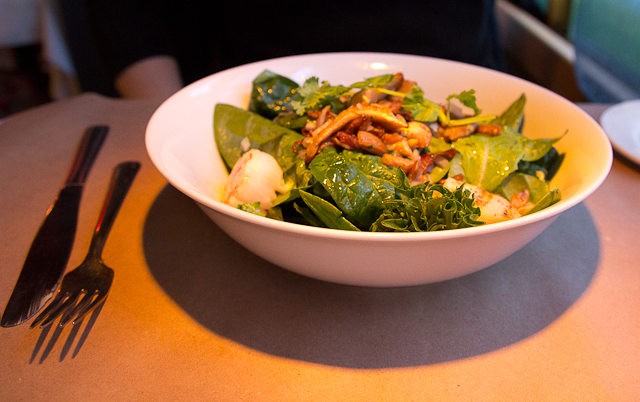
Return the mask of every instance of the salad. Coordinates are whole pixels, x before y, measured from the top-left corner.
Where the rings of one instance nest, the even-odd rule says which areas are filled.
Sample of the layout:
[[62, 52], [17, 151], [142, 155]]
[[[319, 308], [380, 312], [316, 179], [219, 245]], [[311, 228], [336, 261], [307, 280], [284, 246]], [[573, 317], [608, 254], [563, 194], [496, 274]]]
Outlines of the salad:
[[313, 76], [300, 85], [288, 78], [266, 70], [254, 79], [248, 110], [217, 103], [214, 115], [214, 133], [219, 152], [231, 171], [222, 201], [247, 212], [285, 221], [335, 229], [350, 230], [415, 232], [455, 229], [482, 225], [520, 217], [549, 207], [561, 199], [560, 191], [548, 186], [563, 158], [553, 145], [561, 138], [529, 139], [521, 134], [526, 98], [524, 93], [499, 115], [484, 113], [478, 106], [473, 89], [450, 95], [440, 104], [428, 99], [423, 89], [400, 73], [377, 76], [346, 86], [328, 84]]

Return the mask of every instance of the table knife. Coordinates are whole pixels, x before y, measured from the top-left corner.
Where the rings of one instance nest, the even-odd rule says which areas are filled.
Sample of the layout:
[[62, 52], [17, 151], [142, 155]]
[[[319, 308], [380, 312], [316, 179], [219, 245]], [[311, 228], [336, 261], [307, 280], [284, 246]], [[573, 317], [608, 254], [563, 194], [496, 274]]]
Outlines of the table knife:
[[107, 135], [108, 126], [92, 126], [85, 130], [66, 180], [58, 195], [46, 214], [45, 218], [34, 239], [29, 250], [21, 272], [0, 321], [0, 327], [10, 327], [24, 323], [42, 308], [52, 296], [59, 284], [68, 262], [75, 237], [79, 206], [85, 180], [96, 157]]

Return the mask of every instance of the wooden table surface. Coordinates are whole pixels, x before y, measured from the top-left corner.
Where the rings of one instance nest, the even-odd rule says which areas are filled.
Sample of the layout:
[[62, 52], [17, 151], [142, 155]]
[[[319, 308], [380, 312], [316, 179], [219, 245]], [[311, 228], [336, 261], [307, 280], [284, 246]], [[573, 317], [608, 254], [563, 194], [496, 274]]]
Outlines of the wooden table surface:
[[[81, 134], [87, 125], [108, 124], [111, 132], [89, 176], [81, 205], [76, 240], [68, 268], [76, 267], [85, 255], [113, 167], [124, 160], [139, 160], [143, 165], [114, 225], [102, 257], [116, 272], [111, 292], [103, 307], [74, 327], [29, 330], [28, 324], [0, 329], [0, 400], [113, 401], [117, 400], [316, 401], [491, 400], [640, 401], [640, 261], [638, 248], [640, 168], [617, 154], [609, 177], [591, 197], [563, 214], [529, 245], [505, 260], [475, 274], [442, 283], [405, 288], [375, 289], [330, 284], [290, 273], [247, 252], [215, 226], [193, 202], [168, 184], [149, 161], [144, 144], [145, 125], [158, 104], [150, 101], [124, 101], [86, 94], [14, 115], [0, 123], [0, 311], [4, 310], [34, 235], [66, 175]], [[582, 105], [596, 120], [606, 105]]]

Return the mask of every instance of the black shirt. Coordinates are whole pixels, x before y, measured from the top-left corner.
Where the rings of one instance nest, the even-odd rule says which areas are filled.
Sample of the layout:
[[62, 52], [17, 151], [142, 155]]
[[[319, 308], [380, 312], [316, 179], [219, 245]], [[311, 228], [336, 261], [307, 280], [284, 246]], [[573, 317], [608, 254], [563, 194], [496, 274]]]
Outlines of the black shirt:
[[110, 80], [130, 64], [148, 56], [167, 54], [177, 57], [186, 84], [220, 70], [250, 62], [288, 55], [324, 52], [371, 51], [424, 55], [461, 61], [503, 70], [503, 56], [498, 40], [493, 0], [399, 1], [355, 0], [293, 1], [289, 0], [269, 1], [226, 0], [226, 5], [214, 0], [187, 0], [167, 2], [144, 0], [87, 0], [84, 5], [89, 33]]

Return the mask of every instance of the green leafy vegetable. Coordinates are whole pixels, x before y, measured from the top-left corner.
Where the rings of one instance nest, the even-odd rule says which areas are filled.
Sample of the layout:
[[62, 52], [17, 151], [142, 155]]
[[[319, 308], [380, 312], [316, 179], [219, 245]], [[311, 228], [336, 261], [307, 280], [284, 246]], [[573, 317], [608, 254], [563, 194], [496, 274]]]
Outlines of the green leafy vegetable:
[[452, 143], [452, 147], [462, 153], [462, 166], [464, 170], [465, 181], [471, 184], [477, 185], [488, 191], [493, 192], [510, 173], [516, 171], [519, 161], [523, 158], [526, 138], [514, 133], [504, 133], [497, 136], [473, 135], [458, 140]]
[[464, 190], [462, 186], [452, 192], [441, 185], [434, 185], [430, 187], [422, 185], [412, 187], [412, 193], [408, 198], [387, 200], [384, 201], [385, 210], [371, 227], [372, 231], [420, 232], [427, 231], [448, 230], [482, 225], [484, 223], [477, 220], [480, 214], [480, 209], [474, 206], [474, 196], [468, 190]]
[[437, 183], [441, 180], [445, 178], [445, 177], [449, 172], [452, 166], [452, 161], [450, 161], [445, 167], [435, 166], [431, 173], [430, 174], [430, 181], [433, 183]]
[[[493, 120], [495, 116], [492, 114], [452, 120], [441, 106], [425, 98], [422, 89], [413, 85], [411, 93], [408, 94], [379, 88], [378, 91], [391, 95], [403, 97], [403, 104], [402, 109], [411, 113], [415, 120], [428, 123], [434, 122], [439, 120], [444, 126], [457, 126]], [[447, 99], [457, 98], [466, 103], [473, 106], [475, 110], [479, 111], [475, 105], [475, 91], [471, 90], [457, 95], [452, 95]]]
[[359, 231], [359, 229], [352, 224], [343, 216], [341, 211], [332, 204], [324, 199], [301, 190], [300, 193], [302, 199], [309, 208], [326, 226], [333, 229], [337, 229]]
[[547, 181], [551, 180], [561, 164], [564, 158], [564, 154], [559, 154], [556, 148], [552, 147], [542, 158], [534, 161], [520, 161], [518, 165], [518, 171], [527, 174], [539, 176], [541, 175]]
[[464, 91], [459, 94], [454, 94], [447, 97], [447, 102], [455, 98], [461, 101], [461, 103], [467, 107], [472, 108], [476, 115], [480, 115], [481, 111], [477, 106], [476, 101], [475, 92], [472, 88], [472, 90]]
[[300, 89], [291, 103], [292, 107], [298, 115], [302, 115], [311, 110], [318, 110], [327, 106], [331, 105], [333, 113], [337, 113], [346, 108], [346, 104], [338, 99], [353, 89], [360, 89], [368, 87], [382, 87], [393, 79], [395, 75], [387, 74], [368, 78], [363, 81], [354, 83], [347, 87], [342, 85], [332, 86], [325, 81], [320, 84], [318, 77], [311, 77], [307, 79]]
[[260, 202], [253, 202], [255, 203], [251, 203], [239, 204], [237, 205], [237, 209], [257, 215], [265, 217], [267, 215], [261, 211], [260, 206]]
[[307, 168], [306, 164], [303, 160], [299, 160], [288, 170], [283, 172], [285, 183], [290, 190], [284, 193], [278, 193], [273, 203], [274, 206], [293, 201], [299, 197], [299, 189], [307, 189], [315, 184], [315, 179], [311, 171]]
[[449, 164], [449, 172], [448, 176], [451, 177], [459, 176], [463, 176], [465, 175], [465, 171], [462, 164], [462, 155], [461, 153], [457, 153], [451, 160]]
[[548, 183], [534, 176], [521, 173], [515, 173], [508, 176], [502, 183], [498, 193], [508, 200], [510, 200], [513, 195], [521, 193], [525, 189], [529, 191], [529, 201], [536, 203], [546, 195], [549, 191], [549, 187]]
[[[559, 155], [554, 145], [561, 137], [549, 139], [528, 139], [520, 134], [524, 118], [525, 94], [516, 100], [500, 116], [482, 115], [473, 89], [450, 95], [446, 101], [457, 99], [464, 105], [474, 110], [475, 115], [469, 118], [452, 120], [447, 110], [426, 98], [421, 88], [413, 86], [410, 93], [401, 93], [384, 88], [395, 76], [390, 74], [372, 77], [348, 86], [333, 86], [312, 76], [301, 86], [287, 78], [266, 70], [254, 79], [249, 111], [226, 105], [215, 105], [214, 128], [216, 144], [226, 164], [231, 168], [242, 154], [250, 149], [259, 149], [272, 155], [283, 169], [285, 182], [290, 190], [277, 196], [266, 217], [333, 229], [412, 232], [454, 229], [480, 225], [480, 209], [474, 206], [474, 195], [461, 187], [452, 192], [437, 183], [447, 177], [464, 176], [466, 182], [509, 198], [527, 188], [530, 201], [537, 204], [528, 214], [544, 209], [560, 200], [560, 190], [549, 190], [548, 181], [556, 171], [564, 155]], [[476, 134], [449, 143], [433, 137], [426, 152], [440, 152], [454, 149], [459, 152], [444, 166], [435, 166], [430, 173], [430, 182], [412, 187], [403, 170], [385, 165], [378, 156], [327, 147], [308, 165], [298, 152], [303, 137], [299, 132], [310, 119], [306, 112], [330, 106], [335, 114], [348, 107], [347, 95], [364, 88], [374, 88], [382, 93], [403, 98], [402, 109], [410, 113], [415, 120], [427, 123], [438, 123], [444, 127], [488, 122], [502, 126], [502, 132], [496, 136]], [[263, 216], [258, 202], [238, 205], [241, 210]]]
[[278, 162], [285, 172], [299, 159], [294, 150], [293, 144], [303, 138], [301, 134], [278, 125], [259, 115], [230, 105], [217, 104], [214, 113], [214, 127], [215, 137], [218, 149], [226, 164], [231, 168], [247, 149], [259, 149], [272, 155]]
[[[328, 227], [313, 213], [311, 209], [298, 203], [299, 202], [294, 202], [293, 205], [295, 210], [299, 213], [305, 224], [308, 224], [312, 226], [319, 227]], [[337, 223], [336, 226], [337, 228]]]
[[266, 213], [266, 216], [271, 219], [282, 221], [285, 221], [282, 210], [280, 207], [276, 206], [272, 206], [272, 208], [268, 209]]
[[395, 197], [396, 193], [399, 189], [408, 189], [410, 186], [409, 180], [400, 168], [393, 168], [382, 163], [381, 158], [377, 156], [348, 151], [343, 151], [341, 154], [347, 162], [353, 163], [355, 167], [371, 181], [377, 191], [383, 199]]
[[393, 80], [394, 76], [393, 74], [387, 74], [373, 77], [366, 79], [363, 81], [352, 84], [348, 87], [351, 89], [362, 89], [370, 86], [373, 87], [381, 87]]
[[273, 122], [279, 125], [290, 129], [295, 131], [300, 132], [310, 120], [309, 116], [305, 115], [300, 115], [293, 113], [282, 113], [277, 116], [273, 119]]
[[291, 103], [293, 108], [297, 114], [301, 115], [310, 110], [320, 109], [324, 107], [338, 102], [339, 97], [349, 91], [349, 87], [339, 86], [331, 86], [325, 81], [320, 85], [317, 77], [312, 77], [307, 79], [300, 89], [296, 97]]
[[431, 153], [441, 152], [450, 150], [452, 148], [451, 144], [443, 140], [436, 137], [433, 137], [430, 143], [428, 148]]
[[542, 210], [552, 205], [553, 205], [561, 200], [561, 193], [559, 189], [554, 189], [548, 193], [541, 199], [538, 202], [533, 208], [524, 215], [529, 215]]
[[499, 116], [490, 122], [491, 124], [495, 124], [512, 130], [518, 132], [522, 132], [522, 126], [524, 118], [524, 109], [526, 102], [526, 98], [525, 94], [523, 94], [515, 101]]
[[272, 118], [285, 111], [292, 110], [291, 102], [293, 97], [297, 93], [299, 85], [290, 79], [279, 75], [267, 70], [265, 70], [254, 79], [253, 83], [249, 110], [268, 118]]
[[343, 153], [337, 153], [334, 148], [330, 147], [325, 149], [310, 163], [309, 167], [315, 178], [331, 196], [340, 210], [353, 222], [359, 227], [366, 228], [377, 218], [382, 208], [382, 198], [376, 185], [352, 160], [348, 160]]
[[435, 122], [441, 114], [443, 114], [442, 110], [439, 105], [425, 98], [422, 89], [414, 85], [410, 94], [399, 94], [404, 96], [402, 109], [411, 113], [415, 120], [422, 122]]
[[525, 144], [525, 153], [522, 159], [524, 161], [535, 161], [539, 160], [549, 153], [553, 147], [554, 144], [562, 138], [561, 136], [557, 138], [545, 139], [529, 139]]

